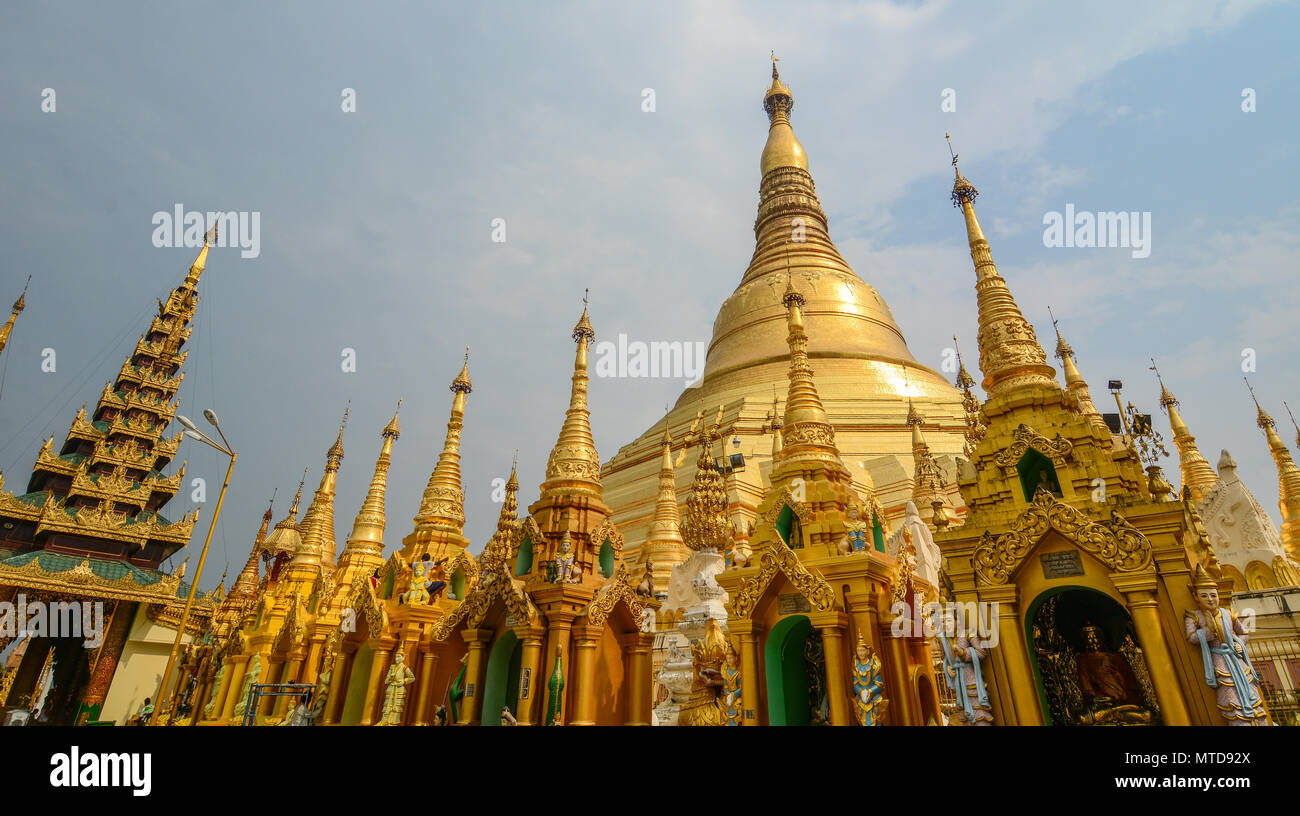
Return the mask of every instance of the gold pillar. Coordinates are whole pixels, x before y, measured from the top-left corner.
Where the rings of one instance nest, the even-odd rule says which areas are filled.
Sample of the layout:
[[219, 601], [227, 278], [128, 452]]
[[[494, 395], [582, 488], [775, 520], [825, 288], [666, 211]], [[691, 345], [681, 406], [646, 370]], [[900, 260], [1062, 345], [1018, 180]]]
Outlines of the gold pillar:
[[214, 690], [213, 694], [216, 695], [216, 702], [213, 706], [214, 715], [212, 719], [219, 719], [222, 715], [224, 708], [226, 699], [229, 695], [234, 672], [234, 666], [233, 661], [226, 661], [226, 669], [221, 682]]
[[729, 631], [738, 635], [741, 643], [742, 691], [742, 725], [752, 726], [760, 724], [759, 710], [760, 702], [759, 686], [760, 680], [758, 665], [758, 630], [752, 621], [738, 620], [729, 623]]
[[522, 640], [520, 695], [516, 719], [520, 726], [531, 725], [535, 722], [534, 717], [538, 710], [536, 701], [543, 696], [545, 686], [539, 672], [539, 663], [541, 648], [541, 631], [535, 633], [529, 632], [520, 636]]
[[897, 726], [917, 724], [919, 718], [915, 710], [915, 702], [911, 693], [906, 644], [904, 638], [894, 637], [890, 631], [890, 624], [880, 624], [878, 631], [888, 655], [885, 668], [887, 679], [883, 695], [890, 701], [886, 714], [889, 724]]
[[232, 668], [229, 681], [228, 692], [220, 710], [220, 721], [227, 721], [232, 717], [234, 707], [237, 705], [239, 693], [242, 689], [243, 682], [251, 655], [244, 654], [232, 657]]
[[[547, 656], [540, 676], [534, 677], [534, 683], [539, 685], [535, 695], [542, 701], [541, 706], [546, 706], [546, 683], [554, 668], [557, 656], [561, 659], [562, 669], [567, 675], [566, 688], [562, 693], [558, 709], [558, 724], [565, 724], [570, 710], [566, 700], [572, 695], [573, 665], [569, 653], [569, 647], [573, 614], [556, 609], [553, 614], [548, 612], [548, 635]], [[539, 723], [544, 724], [543, 709], [539, 709]]]
[[355, 656], [355, 652], [338, 655], [332, 672], [328, 696], [326, 702], [326, 709], [322, 715], [323, 724], [336, 724], [343, 705], [342, 699], [346, 688], [350, 685], [350, 675]]
[[848, 678], [843, 653], [843, 623], [819, 626], [823, 641], [828, 688], [830, 719], [832, 726], [850, 725], [847, 689]]
[[488, 641], [493, 634], [490, 630], [478, 629], [464, 629], [462, 635], [468, 646], [468, 656], [465, 691], [462, 701], [461, 721], [468, 725], [478, 725], [482, 714], [480, 704], [482, 693], [483, 675], [486, 669], [484, 653]]
[[1160, 624], [1158, 603], [1153, 590], [1127, 592], [1126, 597], [1140, 646], [1144, 654], [1161, 712], [1161, 717], [1166, 725], [1190, 725], [1191, 721], [1188, 708], [1176, 675], [1165, 634]]
[[426, 651], [421, 655], [420, 663], [415, 722], [417, 726], [428, 725], [427, 718], [430, 700], [433, 688], [433, 680], [437, 663], [437, 654], [432, 651]]
[[584, 627], [574, 632], [576, 637], [575, 676], [576, 683], [571, 696], [574, 701], [573, 716], [568, 724], [575, 725], [595, 725], [595, 698], [594, 687], [596, 660], [597, 639], [601, 633], [599, 629], [594, 633]]
[[391, 652], [391, 648], [375, 650], [370, 673], [367, 683], [363, 707], [358, 725], [367, 726], [374, 724], [376, 703], [380, 686], [387, 669], [388, 659]]
[[980, 601], [996, 600], [998, 604], [999, 641], [997, 647], [1003, 654], [1010, 691], [1009, 697], [1015, 711], [1015, 722], [1004, 723], [1010, 725], [1044, 725], [1043, 713], [1033, 676], [1028, 650], [1020, 620], [1015, 586], [1007, 586], [999, 591], [982, 593]]
[[652, 665], [650, 653], [653, 635], [637, 631], [619, 636], [619, 642], [623, 648], [625, 669], [624, 686], [627, 690], [625, 726], [650, 725], [650, 711], [651, 705], [650, 694]]

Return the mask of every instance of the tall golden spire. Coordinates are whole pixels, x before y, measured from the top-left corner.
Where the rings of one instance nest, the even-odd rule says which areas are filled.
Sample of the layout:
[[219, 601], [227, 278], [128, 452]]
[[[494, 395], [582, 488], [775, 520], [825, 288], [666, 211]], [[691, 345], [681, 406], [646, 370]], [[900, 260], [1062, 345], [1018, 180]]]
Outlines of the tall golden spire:
[[290, 566], [318, 570], [322, 565], [332, 567], [335, 562], [334, 506], [336, 477], [344, 455], [342, 443], [342, 437], [350, 412], [350, 405], [345, 411], [336, 440], [327, 452], [325, 468], [320, 483], [300, 524], [302, 543], [293, 557]]
[[1189, 492], [1195, 504], [1199, 505], [1204, 499], [1206, 494], [1218, 483], [1219, 476], [1201, 453], [1187, 426], [1182, 419], [1178, 410], [1179, 402], [1167, 389], [1159, 372], [1154, 359], [1151, 357], [1151, 370], [1155, 372], [1161, 389], [1159, 404], [1167, 411], [1173, 435], [1173, 441], [1179, 452], [1182, 488]]
[[387, 475], [391, 462], [392, 443], [399, 437], [398, 415], [400, 399], [393, 418], [381, 432], [381, 446], [368, 492], [362, 506], [355, 519], [352, 531], [346, 542], [342, 557], [345, 561], [354, 556], [363, 556], [373, 560], [377, 565], [382, 562], [384, 529], [386, 525], [385, 502]]
[[839, 455], [835, 445], [833, 429], [829, 422], [815, 385], [807, 354], [808, 336], [803, 324], [801, 309], [807, 300], [794, 287], [792, 277], [787, 277], [787, 285], [782, 301], [787, 310], [788, 342], [790, 353], [788, 376], [789, 386], [782, 430], [783, 443], [781, 455], [783, 461], [808, 458], [838, 461]]
[[25, 307], [25, 295], [31, 279], [30, 274], [22, 292], [13, 305], [10, 316], [3, 326], [0, 326], [0, 351], [1, 353], [7, 344], [18, 315], [22, 312]]
[[585, 492], [601, 495], [600, 463], [590, 428], [590, 416], [587, 403], [588, 389], [588, 348], [595, 336], [588, 315], [587, 298], [584, 294], [584, 311], [572, 334], [577, 346], [571, 389], [570, 404], [556, 443], [548, 459], [545, 481], [541, 485], [542, 498], [554, 493]]
[[1064, 339], [1060, 331], [1058, 322], [1049, 308], [1049, 312], [1058, 341], [1054, 354], [1062, 363], [1067, 393], [1073, 398], [1079, 413], [1089, 419], [1091, 423], [1099, 428], [1106, 428], [1104, 418], [1091, 399], [1088, 385], [1076, 367], [1074, 351]]
[[250, 603], [257, 596], [258, 574], [258, 563], [261, 550], [267, 536], [272, 516], [274, 499], [274, 495], [263, 516], [261, 525], [255, 537], [255, 542], [247, 561], [222, 604]]
[[675, 471], [672, 458], [672, 439], [667, 422], [665, 423], [662, 464], [659, 476], [659, 490], [656, 500], [654, 517], [649, 529], [647, 543], [682, 543], [683, 539], [680, 531], [681, 519], [677, 501]]
[[1289, 450], [1276, 432], [1274, 420], [1261, 407], [1251, 387], [1251, 395], [1257, 407], [1257, 424], [1264, 432], [1279, 474], [1279, 507], [1283, 521], [1281, 532], [1282, 545], [1293, 558], [1300, 559], [1300, 470], [1295, 463]]
[[970, 249], [977, 277], [976, 287], [979, 316], [980, 369], [984, 375], [983, 387], [990, 397], [996, 397], [1023, 386], [1038, 386], [1058, 390], [1054, 369], [1046, 363], [1047, 355], [1037, 339], [1033, 326], [1024, 317], [994, 262], [989, 246], [977, 219], [973, 205], [979, 191], [962, 176], [954, 153], [951, 160], [956, 174], [951, 200], [964, 213]]
[[450, 385], [453, 396], [443, 449], [427, 484], [414, 522], [417, 531], [424, 529], [439, 529], [461, 535], [464, 524], [464, 502], [459, 450], [467, 397], [473, 390], [468, 371], [469, 351], [467, 347], [462, 369]]

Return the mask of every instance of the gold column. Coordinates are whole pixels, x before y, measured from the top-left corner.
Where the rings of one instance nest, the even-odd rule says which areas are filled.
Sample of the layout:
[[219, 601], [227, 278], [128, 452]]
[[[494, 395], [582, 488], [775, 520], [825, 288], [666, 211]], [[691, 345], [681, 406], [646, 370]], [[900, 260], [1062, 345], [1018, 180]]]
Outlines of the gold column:
[[1028, 650], [1020, 620], [1015, 587], [1009, 585], [995, 591], [982, 593], [980, 601], [998, 601], [999, 637], [997, 648], [1002, 650], [1010, 689], [1010, 698], [1015, 710], [1015, 722], [1005, 724], [1026, 725], [1044, 725], [1043, 714], [1033, 676]]
[[392, 650], [391, 647], [386, 649], [382, 648], [375, 651], [367, 684], [362, 713], [358, 724], [364, 726], [372, 725], [375, 720], [375, 710], [378, 693], [388, 666], [388, 660]]
[[1165, 634], [1160, 624], [1158, 604], [1154, 591], [1149, 590], [1126, 592], [1127, 604], [1131, 613], [1140, 646], [1144, 654], [1151, 677], [1163, 720], [1166, 725], [1190, 725], [1191, 721], [1187, 705], [1177, 678]]
[[757, 655], [758, 651], [758, 630], [751, 620], [737, 620], [729, 624], [729, 630], [739, 636], [741, 644], [742, 689], [742, 725], [752, 726], [760, 724], [759, 710], [760, 702], [759, 686], [760, 680]]
[[650, 652], [654, 635], [637, 631], [620, 636], [619, 641], [624, 650], [625, 679], [624, 684], [627, 692], [625, 725], [650, 725], [650, 694], [652, 667]]
[[837, 726], [850, 725], [847, 689], [848, 678], [843, 653], [843, 623], [819, 627], [823, 640], [825, 660], [825, 668], [828, 680], [828, 689], [831, 724]]
[[350, 684], [350, 675], [354, 660], [355, 652], [341, 654], [337, 657], [331, 678], [329, 692], [322, 718], [323, 724], [336, 724], [342, 710], [344, 693]]
[[[569, 650], [572, 623], [574, 615], [557, 609], [552, 619], [550, 612], [546, 613], [549, 624], [547, 654], [541, 676], [534, 676], [535, 692], [542, 705], [546, 705], [546, 694], [545, 685], [554, 667], [557, 655], [561, 658], [563, 670], [570, 677], [566, 682], [566, 688], [559, 703], [559, 724], [565, 724], [569, 711], [567, 700], [571, 695], [573, 664], [570, 659]], [[544, 723], [544, 718], [539, 708], [539, 723]]]
[[[535, 724], [534, 716], [538, 709], [536, 702], [542, 695], [544, 684], [539, 674], [539, 663], [541, 648], [541, 631], [535, 633], [529, 632], [521, 636], [523, 643], [521, 658], [521, 677], [520, 696], [516, 718], [520, 726]], [[523, 686], [522, 676], [528, 676], [527, 689]]]
[[427, 719], [431, 694], [433, 689], [433, 680], [437, 663], [437, 654], [432, 651], [426, 651], [421, 656], [420, 663], [418, 689], [418, 697], [416, 709], [415, 725], [423, 726], [428, 724]]
[[480, 701], [482, 694], [483, 676], [486, 666], [483, 656], [488, 640], [492, 637], [492, 631], [480, 629], [464, 629], [462, 635], [468, 646], [468, 656], [465, 693], [462, 702], [461, 721], [469, 726], [479, 724], [481, 714]]
[[221, 717], [225, 702], [230, 690], [234, 672], [233, 661], [226, 661], [226, 670], [220, 684], [219, 683], [212, 693], [216, 696], [216, 702], [213, 706], [214, 720]]
[[883, 694], [890, 701], [886, 715], [890, 725], [909, 725], [918, 724], [919, 719], [909, 682], [907, 652], [905, 639], [893, 636], [890, 630], [891, 624], [880, 623], [878, 631], [888, 654], [886, 669], [888, 680]]
[[233, 713], [233, 709], [237, 703], [238, 694], [241, 689], [251, 655], [244, 654], [233, 656], [227, 695], [221, 706], [219, 719], [224, 722], [229, 720]]
[[568, 724], [575, 725], [595, 725], [595, 702], [594, 685], [597, 641], [600, 631], [593, 633], [584, 627], [574, 632], [576, 637], [575, 674], [576, 685], [572, 692], [573, 705], [573, 716]]

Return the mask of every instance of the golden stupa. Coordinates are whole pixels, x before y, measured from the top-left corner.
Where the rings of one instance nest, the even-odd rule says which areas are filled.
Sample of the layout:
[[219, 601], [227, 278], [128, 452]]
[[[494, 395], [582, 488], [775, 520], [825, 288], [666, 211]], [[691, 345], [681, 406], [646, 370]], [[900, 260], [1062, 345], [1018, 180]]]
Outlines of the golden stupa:
[[[782, 412], [775, 396], [786, 394], [788, 359], [786, 313], [781, 297], [790, 278], [808, 302], [804, 314], [810, 338], [809, 357], [829, 420], [858, 490], [878, 497], [891, 521], [901, 519], [913, 491], [912, 431], [907, 421], [910, 397], [921, 412], [930, 449], [951, 474], [953, 457], [962, 451], [966, 418], [960, 393], [940, 373], [917, 362], [882, 295], [852, 270], [831, 240], [804, 149], [789, 123], [794, 97], [781, 80], [774, 61], [771, 84], [762, 102], [771, 123], [761, 159], [761, 179], [754, 254], [737, 288], [718, 310], [702, 380], [685, 389], [670, 412], [604, 464], [603, 481], [614, 519], [634, 550], [649, 538], [659, 487], [665, 425], [674, 439], [685, 440], [700, 413], [712, 418], [721, 406], [727, 453], [744, 455], [745, 467], [730, 474], [730, 516], [743, 527], [752, 520], [771, 467], [771, 452]], [[665, 582], [672, 565], [660, 546], [654, 567], [658, 579]], [[678, 496], [687, 488], [690, 474], [679, 472]], [[943, 493], [952, 496], [956, 489], [950, 477]]]

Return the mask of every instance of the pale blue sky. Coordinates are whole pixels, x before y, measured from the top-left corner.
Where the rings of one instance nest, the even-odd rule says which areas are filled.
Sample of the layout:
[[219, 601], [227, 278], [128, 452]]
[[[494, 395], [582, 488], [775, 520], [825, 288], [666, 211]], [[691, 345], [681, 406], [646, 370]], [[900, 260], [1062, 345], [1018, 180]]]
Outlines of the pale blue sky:
[[[954, 332], [975, 361], [973, 276], [960, 217], [947, 200], [951, 178], [943, 132], [951, 131], [1001, 270], [1042, 338], [1051, 338], [1051, 304], [1099, 397], [1107, 378], [1123, 377], [1128, 397], [1153, 412], [1158, 391], [1146, 357], [1155, 355], [1208, 459], [1229, 447], [1259, 500], [1276, 516], [1277, 480], [1240, 375], [1241, 349], [1257, 350], [1256, 389], [1291, 441], [1282, 399], [1300, 403], [1294, 324], [1300, 300], [1300, 199], [1295, 191], [1300, 12], [1293, 3], [968, 3], [274, 4], [269, 3], [31, 4], [0, 9], [0, 297], [7, 304], [32, 273], [28, 306], [1, 361], [0, 462], [11, 489], [21, 489], [43, 437], [63, 437], [74, 414], [116, 371], [160, 296], [181, 279], [194, 251], [152, 247], [152, 213], [173, 208], [261, 212], [261, 257], [217, 249], [209, 261], [182, 394], [184, 414], [215, 407], [240, 458], [202, 586], [241, 566], [273, 487], [280, 519], [305, 465], [313, 488], [346, 401], [353, 400], [335, 518], [340, 547], [363, 497], [384, 426], [399, 396], [405, 399], [388, 494], [389, 545], [406, 534], [444, 433], [451, 381], [469, 344], [473, 382], [463, 443], [469, 534], [477, 551], [496, 523], [491, 488], [519, 447], [523, 505], [533, 500], [567, 403], [571, 340], [584, 286], [592, 288], [592, 320], [601, 338], [708, 341], [717, 307], [739, 280], [751, 253], [770, 49], [776, 49], [833, 238], [854, 269], [886, 297], [918, 360], [937, 368]], [[1154, 249], [1143, 261], [1120, 249], [1044, 248], [1042, 214], [1070, 203], [1081, 209], [1151, 211]], [[592, 382], [593, 432], [605, 460], [656, 420], [682, 386], [677, 380], [602, 379]], [[215, 493], [225, 466], [220, 456], [189, 442], [181, 453]], [[40, 373], [40, 350], [57, 349], [58, 372]], [[342, 348], [357, 349], [357, 373], [340, 371]], [[356, 88], [357, 113], [340, 111], [341, 89]], [[507, 244], [489, 241], [495, 217], [507, 219]], [[57, 112], [41, 112], [41, 90], [56, 89]], [[957, 112], [940, 112], [942, 89], [956, 90]], [[657, 111], [642, 113], [642, 88], [655, 89]], [[1257, 112], [1240, 110], [1245, 87], [1257, 91]], [[166, 510], [176, 517], [191, 505], [184, 492]]]

